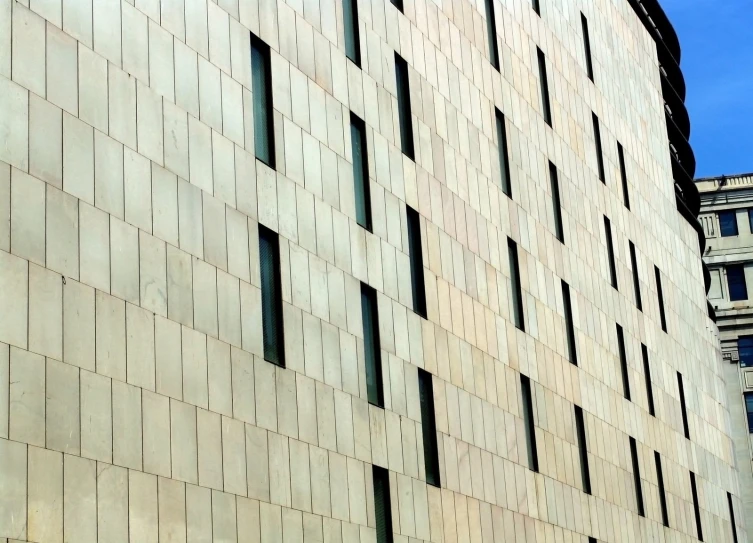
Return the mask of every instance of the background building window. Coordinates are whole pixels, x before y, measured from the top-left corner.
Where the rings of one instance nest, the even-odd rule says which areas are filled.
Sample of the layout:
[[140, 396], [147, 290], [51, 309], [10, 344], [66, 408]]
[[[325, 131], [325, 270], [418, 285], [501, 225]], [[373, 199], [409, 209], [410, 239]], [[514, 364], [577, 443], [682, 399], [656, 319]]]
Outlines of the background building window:
[[733, 301], [747, 300], [748, 299], [744, 267], [743, 265], [733, 265], [726, 268], [730, 300]]
[[265, 360], [281, 366], [285, 366], [284, 355], [283, 320], [282, 308], [281, 281], [278, 234], [259, 224], [260, 275], [261, 281], [263, 338]]
[[747, 417], [749, 430], [750, 433], [753, 433], [753, 392], [745, 392], [744, 395]]
[[361, 282], [361, 301], [366, 375], [367, 395], [369, 403], [384, 408], [383, 380], [382, 372], [378, 314], [376, 290]]
[[390, 485], [389, 474], [386, 469], [373, 465], [372, 469], [376, 531], [376, 539], [377, 543], [392, 543], [393, 539], [392, 527]]
[[254, 136], [255, 156], [271, 168], [275, 168], [273, 109], [270, 58], [270, 50], [267, 44], [252, 34], [251, 39], [253, 109], [254, 127]]
[[740, 367], [753, 367], [753, 336], [740, 336], [738, 339], [738, 345], [739, 361]]
[[360, 66], [360, 45], [357, 0], [343, 0], [344, 33], [345, 43], [346, 55], [356, 66]]
[[733, 210], [731, 211], [723, 211], [718, 213], [720, 228], [721, 237], [738, 236], [738, 229], [736, 216], [736, 212]]
[[366, 145], [366, 136], [365, 123], [359, 118], [355, 114], [351, 113], [351, 136], [354, 182], [354, 191], [357, 223], [367, 230], [371, 231], [371, 215], [370, 192], [368, 173], [368, 161]]
[[748, 216], [750, 228], [751, 232], [753, 232], [753, 208], [749, 209], [748, 210]]

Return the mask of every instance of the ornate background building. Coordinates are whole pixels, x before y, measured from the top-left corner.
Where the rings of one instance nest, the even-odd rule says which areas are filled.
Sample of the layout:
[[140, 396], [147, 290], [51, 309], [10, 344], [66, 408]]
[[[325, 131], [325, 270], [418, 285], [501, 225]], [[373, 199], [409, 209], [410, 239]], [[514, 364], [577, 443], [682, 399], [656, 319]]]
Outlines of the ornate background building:
[[701, 195], [701, 220], [708, 241], [704, 259], [710, 269], [711, 285], [708, 296], [716, 311], [724, 363], [724, 377], [728, 392], [732, 424], [732, 434], [740, 474], [741, 492], [748, 532], [753, 521], [753, 470], [750, 432], [753, 428], [753, 303], [747, 285], [753, 286], [753, 173], [713, 178], [698, 179], [696, 183]]
[[543, 542], [746, 541], [720, 351], [707, 300], [699, 210], [677, 38], [656, 0], [0, 0], [0, 540], [35, 542], [280, 542], [375, 543], [529, 541]]

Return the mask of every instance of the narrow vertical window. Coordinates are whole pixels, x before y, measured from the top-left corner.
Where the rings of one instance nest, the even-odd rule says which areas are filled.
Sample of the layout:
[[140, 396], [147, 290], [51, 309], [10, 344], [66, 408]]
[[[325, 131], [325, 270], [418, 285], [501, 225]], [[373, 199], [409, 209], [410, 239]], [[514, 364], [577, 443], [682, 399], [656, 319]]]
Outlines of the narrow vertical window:
[[625, 398], [630, 401], [631, 399], [631, 395], [629, 381], [629, 375], [623, 329], [621, 325], [617, 324], [616, 326], [618, 343], [618, 347], [621, 372], [623, 384], [623, 393]]
[[376, 543], [392, 543], [393, 539], [391, 511], [389, 472], [385, 469], [374, 465], [372, 469], [374, 496], [375, 515], [376, 531]]
[[632, 461], [633, 475], [635, 487], [636, 499], [638, 514], [645, 517], [645, 512], [641, 481], [640, 468], [636, 440], [632, 437], [629, 437], [631, 454]]
[[662, 329], [666, 334], [667, 330], [667, 325], [665, 312], [663, 292], [661, 278], [661, 274], [659, 268], [655, 265], [655, 274], [657, 290], [657, 294], [660, 313], [660, 319]]
[[541, 15], [540, 6], [540, 0], [532, 0], [532, 7], [536, 14], [540, 16]]
[[732, 210], [730, 211], [723, 211], [718, 213], [718, 215], [720, 226], [720, 233], [722, 237], [738, 236], [739, 232], [738, 229], [736, 211]]
[[698, 541], [704, 541], [703, 534], [701, 517], [697, 487], [695, 474], [691, 471], [690, 473], [689, 471], [690, 477], [691, 490], [693, 501], [697, 535]]
[[408, 231], [409, 253], [413, 298], [413, 310], [425, 319], [427, 316], [426, 300], [422, 251], [420, 219], [419, 213], [411, 207], [406, 205], [406, 211]]
[[645, 381], [649, 414], [655, 417], [655, 408], [651, 375], [648, 350], [645, 344], [641, 344], [643, 364], [644, 374]]
[[375, 290], [367, 285], [361, 283], [361, 301], [364, 341], [364, 349], [366, 372], [367, 395], [369, 403], [384, 408], [383, 382], [382, 373], [378, 315], [378, 310]]
[[554, 217], [555, 231], [556, 237], [560, 242], [564, 243], [564, 235], [562, 219], [561, 203], [557, 169], [555, 165], [550, 160], [549, 165], [549, 173], [552, 195], [552, 201]]
[[736, 301], [747, 300], [748, 296], [746, 283], [744, 266], [740, 264], [738, 265], [731, 265], [726, 267], [727, 279], [730, 301]]
[[493, 4], [494, 0], [485, 0], [486, 6], [487, 29], [489, 44], [489, 49], [490, 61], [493, 67], [498, 71], [500, 70], [499, 56], [497, 38], [495, 13]]
[[611, 226], [611, 222], [608, 217], [604, 216], [604, 221], [606, 240], [611, 286], [618, 290], [616, 267], [612, 235]]
[[660, 506], [662, 517], [662, 522], [665, 527], [669, 527], [668, 510], [664, 481], [663, 476], [663, 472], [660, 454], [656, 451], [654, 452], [656, 471], [658, 488], [659, 490]]
[[506, 132], [505, 117], [499, 110], [495, 108], [496, 123], [498, 146], [499, 161], [500, 167], [501, 186], [502, 190], [508, 197], [512, 198], [512, 190], [510, 174], [507, 137]]
[[540, 81], [540, 86], [542, 105], [542, 110], [545, 122], [550, 126], [552, 126], [551, 110], [549, 94], [548, 80], [547, 76], [546, 59], [544, 54], [541, 49], [537, 47], [537, 53]]
[[621, 180], [623, 195], [623, 201], [626, 208], [630, 211], [630, 205], [629, 190], [623, 146], [619, 142], [617, 143], [618, 149], [618, 156], [620, 171]]
[[372, 226], [371, 219], [370, 188], [368, 174], [368, 160], [366, 144], [366, 136], [365, 123], [359, 118], [355, 114], [351, 113], [350, 118], [353, 167], [354, 185], [356, 216], [357, 223], [364, 228], [371, 231]]
[[744, 392], [744, 399], [746, 410], [748, 425], [749, 429], [749, 433], [753, 433], [753, 392]]
[[360, 51], [360, 44], [357, 0], [343, 0], [344, 34], [346, 55], [355, 65], [360, 67], [361, 62]]
[[591, 489], [590, 472], [588, 460], [588, 454], [586, 441], [585, 424], [583, 412], [580, 406], [574, 405], [576, 429], [581, 467], [583, 489], [586, 494], [591, 494]]
[[533, 415], [533, 407], [531, 386], [529, 378], [521, 373], [520, 378], [521, 382], [522, 398], [523, 418], [527, 448], [528, 458], [528, 468], [535, 472], [539, 471], [534, 420]]
[[439, 487], [440, 481], [437, 438], [435, 416], [432, 375], [428, 372], [419, 368], [418, 372], [422, 430], [426, 478], [427, 483]]
[[588, 78], [593, 82], [594, 78], [591, 50], [590, 38], [587, 19], [581, 11], [581, 19], [585, 54], [586, 66]]
[[733, 504], [733, 499], [731, 493], [727, 492], [727, 498], [730, 517], [731, 526], [733, 538], [733, 543], [738, 543], [738, 538], [737, 533], [736, 522]]
[[516, 244], [512, 239], [508, 238], [508, 252], [511, 280], [512, 291], [511, 296], [513, 307], [513, 317], [515, 325], [518, 329], [525, 331], [523, 304], [520, 275], [517, 248]]
[[396, 83], [397, 87], [398, 115], [399, 119], [402, 151], [411, 161], [415, 159], [414, 143], [412, 121], [409, 81], [408, 68], [406, 61], [395, 52]]
[[629, 250], [630, 254], [635, 298], [636, 305], [639, 311], [642, 311], [642, 301], [640, 287], [637, 259], [635, 246], [631, 240], [629, 243]]
[[569, 359], [572, 364], [577, 366], [578, 364], [575, 333], [571, 305], [570, 291], [568, 283], [563, 280], [561, 282], [564, 310]]
[[606, 183], [604, 163], [599, 119], [597, 115], [592, 112], [593, 130], [598, 170], [599, 179], [604, 183]]
[[688, 419], [687, 410], [684, 387], [683, 377], [681, 373], [677, 372], [678, 389], [679, 393], [680, 402], [682, 418], [683, 424], [684, 434], [687, 439], [690, 439], [689, 423]]
[[589, 543], [598, 543], [596, 538], [594, 537], [589, 537]]
[[282, 307], [280, 262], [278, 234], [259, 224], [260, 277], [261, 281], [263, 338], [265, 360], [284, 367], [285, 363], [284, 356], [283, 316]]
[[393, 5], [401, 12], [403, 12], [404, 9], [403, 4], [403, 0], [390, 0]]
[[741, 368], [748, 367], [753, 367], [753, 336], [747, 335], [740, 335], [737, 342], [739, 361], [739, 365]]
[[270, 50], [267, 44], [252, 34], [251, 39], [252, 80], [255, 157], [271, 168], [275, 168], [274, 128], [270, 59]]

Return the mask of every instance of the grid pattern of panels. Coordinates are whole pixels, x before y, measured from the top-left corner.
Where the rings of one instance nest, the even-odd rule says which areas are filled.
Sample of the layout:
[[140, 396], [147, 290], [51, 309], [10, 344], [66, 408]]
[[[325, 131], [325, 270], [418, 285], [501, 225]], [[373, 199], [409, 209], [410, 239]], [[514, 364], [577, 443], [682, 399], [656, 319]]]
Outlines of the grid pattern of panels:
[[[654, 42], [623, 0], [404, 0], [0, 0], [0, 542], [319, 541], [330, 543], [512, 541], [558, 542], [686, 540], [697, 535], [695, 512], [708, 542], [731, 538], [729, 497], [740, 510], [718, 353], [708, 318], [695, 231], [676, 212]], [[433, 411], [439, 487], [427, 483], [424, 420]], [[629, 436], [635, 437], [646, 518], [637, 515]], [[649, 415], [641, 344], [647, 348], [656, 417]], [[586, 72], [581, 15], [587, 18], [595, 86]], [[432, 407], [421, 403], [419, 369], [431, 374]], [[617, 321], [623, 328], [627, 366], [623, 374], [614, 340]], [[664, 528], [655, 458], [660, 454], [668, 528]], [[633, 282], [635, 269], [644, 307], [638, 312], [631, 289], [609, 286]], [[683, 375], [686, 418], [692, 440], [685, 439], [677, 372]], [[411, 267], [411, 245], [421, 243], [422, 281]], [[425, 317], [414, 310], [414, 284], [425, 287]], [[418, 236], [409, 236], [406, 205], [419, 214]], [[590, 495], [582, 492], [580, 452], [590, 469]], [[353, 157], [352, 118], [363, 119], [357, 156]], [[361, 292], [369, 292], [367, 327], [365, 333]], [[632, 402], [623, 397], [623, 375], [632, 385]], [[580, 441], [573, 412], [582, 407]], [[270, 287], [275, 313], [264, 314]], [[362, 165], [363, 179], [354, 180], [354, 160]], [[599, 141], [595, 140], [592, 115], [599, 115]], [[268, 228], [277, 242], [259, 238]]]

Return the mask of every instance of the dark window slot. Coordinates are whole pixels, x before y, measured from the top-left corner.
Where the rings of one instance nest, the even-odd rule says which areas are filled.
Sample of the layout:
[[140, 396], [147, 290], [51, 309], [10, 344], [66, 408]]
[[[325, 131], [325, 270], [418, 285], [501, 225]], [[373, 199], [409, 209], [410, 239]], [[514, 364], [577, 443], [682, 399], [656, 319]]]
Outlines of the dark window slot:
[[510, 172], [508, 148], [505, 119], [504, 115], [497, 109], [495, 109], [496, 124], [498, 144], [498, 148], [500, 171], [500, 178], [502, 191], [509, 197], [512, 198], [512, 190]]
[[650, 368], [650, 364], [647, 346], [643, 344], [641, 346], [642, 352], [644, 375], [646, 387], [647, 398], [649, 414], [655, 417], [655, 408], [653, 391]]
[[437, 437], [434, 402], [432, 375], [424, 370], [420, 369], [418, 371], [422, 429], [426, 479], [427, 483], [439, 487], [440, 485], [440, 479]]
[[356, 219], [358, 224], [369, 231], [372, 229], [372, 223], [369, 180], [368, 173], [368, 159], [365, 122], [351, 112], [350, 119], [352, 152], [354, 184], [354, 190], [356, 214]]
[[599, 118], [596, 114], [592, 112], [593, 129], [598, 170], [599, 179], [604, 183], [606, 183], [604, 162]]
[[548, 80], [545, 55], [541, 49], [537, 47], [537, 53], [540, 81], [540, 85], [543, 115], [545, 122], [550, 126], [552, 126], [551, 108], [550, 102]]
[[733, 543], [738, 543], [738, 539], [734, 509], [732, 496], [731, 493], [727, 492], [727, 498], [729, 510], [731, 526], [733, 538]]
[[691, 471], [690, 476], [691, 489], [694, 507], [695, 519], [696, 525], [697, 537], [699, 541], [704, 541], [701, 517], [697, 487], [695, 474]]
[[745, 270], [744, 265], [728, 265], [726, 269], [730, 301], [740, 301], [748, 299], [747, 287], [745, 275]]
[[522, 399], [523, 417], [528, 457], [528, 468], [535, 472], [539, 471], [538, 457], [537, 453], [533, 406], [531, 385], [528, 377], [522, 374], [520, 376], [521, 383]]
[[637, 259], [635, 246], [631, 240], [629, 243], [629, 250], [630, 254], [635, 298], [636, 305], [639, 311], [642, 311], [642, 299], [641, 294]]
[[665, 527], [669, 527], [668, 511], [664, 481], [663, 476], [663, 472], [660, 454], [656, 450], [654, 453], [656, 469], [657, 480], [659, 492], [661, 515], [662, 513], [662, 522]]
[[606, 239], [608, 258], [610, 277], [611, 286], [618, 290], [617, 275], [613, 241], [611, 227], [611, 222], [608, 217], [604, 216], [604, 222]]
[[494, 0], [485, 0], [486, 7], [487, 29], [489, 44], [489, 49], [490, 61], [493, 67], [498, 71], [500, 70], [499, 56], [497, 38], [495, 14], [494, 6], [493, 4]]
[[522, 331], [525, 331], [524, 315], [522, 293], [518, 258], [517, 245], [512, 239], [508, 238], [508, 252], [511, 280], [512, 293], [511, 297], [513, 305], [513, 318], [516, 327]]
[[631, 399], [631, 394], [629, 380], [629, 370], [627, 360], [623, 329], [621, 325], [617, 324], [616, 326], [617, 334], [619, 355], [621, 372], [623, 384], [623, 393], [625, 398], [630, 401]]
[[661, 328], [666, 334], [667, 330], [667, 326], [664, 303], [664, 299], [661, 279], [661, 275], [660, 271], [656, 265], [655, 268], [655, 274], [660, 315]]
[[367, 285], [361, 283], [361, 299], [364, 341], [364, 348], [366, 372], [367, 395], [369, 403], [384, 408], [384, 398], [379, 329], [378, 313], [376, 291]]
[[562, 218], [562, 214], [560, 193], [557, 170], [555, 165], [551, 162], [549, 162], [549, 173], [552, 195], [552, 202], [554, 215], [555, 231], [556, 237], [560, 242], [564, 243], [564, 234]]
[[587, 18], [581, 12], [581, 20], [582, 26], [585, 55], [587, 74], [589, 79], [593, 82], [594, 78], [591, 49], [590, 38]]
[[269, 46], [259, 38], [251, 34], [252, 91], [253, 95], [254, 139], [255, 157], [274, 170], [275, 164], [274, 118], [273, 109], [270, 52]]
[[395, 56], [396, 81], [397, 89], [398, 113], [401, 139], [401, 148], [403, 153], [412, 160], [415, 160], [415, 155], [411, 107], [408, 66], [405, 60], [396, 53]]
[[687, 439], [690, 439], [689, 423], [688, 418], [687, 410], [684, 387], [683, 377], [681, 373], [677, 372], [678, 389], [679, 393], [682, 418], [683, 424], [684, 434]]
[[421, 230], [419, 213], [412, 208], [406, 205], [406, 211], [408, 231], [409, 251], [410, 266], [412, 283], [413, 303], [413, 308], [415, 312], [424, 318], [427, 318], [426, 296], [425, 289], [424, 270], [422, 252]]
[[386, 469], [373, 465], [372, 470], [374, 497], [376, 532], [376, 539], [377, 543], [393, 543], [392, 518], [389, 473]]
[[265, 360], [283, 367], [285, 363], [283, 313], [282, 307], [279, 239], [277, 233], [259, 224], [258, 234], [259, 238], [260, 272], [262, 303], [262, 317], [264, 356]]
[[360, 48], [359, 26], [358, 19], [358, 4], [357, 0], [343, 0], [344, 34], [346, 55], [355, 65], [360, 67], [361, 63]]
[[588, 494], [592, 494], [588, 456], [584, 416], [582, 408], [576, 405], [574, 407], [577, 437], [581, 467], [582, 482], [584, 492]]
[[630, 208], [629, 187], [628, 183], [626, 167], [624, 155], [624, 150], [621, 144], [618, 141], [618, 156], [620, 171], [621, 181], [623, 193], [623, 199], [625, 207], [629, 210]]
[[574, 365], [578, 365], [576, 342], [576, 338], [573, 320], [571, 304], [570, 289], [568, 284], [563, 279], [561, 282], [565, 320], [567, 339], [569, 360]]
[[633, 437], [629, 437], [632, 462], [634, 482], [635, 486], [636, 499], [638, 514], [645, 517], [645, 512], [643, 496], [638, 453], [636, 440]]

